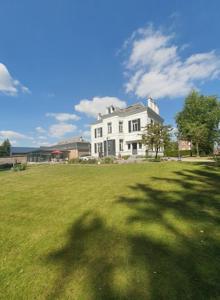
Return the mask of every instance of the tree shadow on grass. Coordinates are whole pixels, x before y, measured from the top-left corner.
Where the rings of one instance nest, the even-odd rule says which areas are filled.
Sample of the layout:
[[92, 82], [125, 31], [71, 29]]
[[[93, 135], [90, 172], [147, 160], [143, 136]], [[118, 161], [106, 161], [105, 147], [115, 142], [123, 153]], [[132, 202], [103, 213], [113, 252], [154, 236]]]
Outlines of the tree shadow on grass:
[[[114, 228], [110, 228], [102, 217], [91, 212], [84, 213], [69, 229], [67, 242], [64, 247], [51, 253], [48, 258], [49, 262], [60, 267], [60, 272], [47, 299], [86, 299], [90, 300], [105, 299], [136, 299], [140, 300], [151, 299], [155, 300], [162, 299], [166, 300], [173, 299], [218, 299], [220, 292], [219, 280], [220, 262], [219, 258], [220, 248], [219, 239], [216, 234], [220, 224], [219, 211], [219, 188], [220, 176], [218, 172], [205, 168], [197, 170], [176, 172], [171, 178], [153, 177], [156, 185], [138, 184], [130, 188], [137, 192], [138, 197], [120, 197], [115, 204], [130, 207], [130, 212], [126, 217], [127, 230], [119, 230], [116, 223]], [[169, 189], [165, 190], [160, 187], [166, 182]]]
[[[72, 295], [67, 296], [68, 299], [119, 299], [119, 291], [113, 288], [113, 277], [116, 267], [119, 269], [123, 261], [121, 254], [123, 250], [121, 247], [125, 246], [120, 243], [120, 234], [113, 231], [113, 229], [108, 229], [101, 217], [91, 212], [88, 212], [84, 214], [73, 224], [68, 233], [68, 240], [65, 246], [61, 249], [52, 253], [48, 258], [50, 263], [52, 262], [61, 266], [61, 271], [57, 278], [52, 291], [48, 297], [48, 299], [62, 299], [66, 289], [71, 281], [75, 280], [75, 284], [78, 285]], [[83, 296], [79, 293], [84, 290]]]
[[[187, 170], [179, 172], [175, 172], [175, 178], [169, 178], [153, 177], [154, 181], [158, 188], [143, 184], [138, 184], [130, 188], [136, 191], [142, 191], [142, 197], [134, 198], [121, 197], [118, 202], [131, 208], [132, 213], [127, 219], [128, 225], [133, 226], [138, 224], [143, 226], [147, 230], [141, 235], [137, 235], [130, 239], [130, 245], [132, 245], [132, 256], [147, 266], [155, 276], [151, 278], [151, 292], [150, 299], [219, 299], [220, 291], [219, 277], [220, 267], [219, 252], [220, 254], [220, 239], [216, 232], [220, 230], [220, 174], [213, 169], [206, 168], [198, 170]], [[165, 191], [159, 187], [164, 186], [165, 181], [171, 190]]]

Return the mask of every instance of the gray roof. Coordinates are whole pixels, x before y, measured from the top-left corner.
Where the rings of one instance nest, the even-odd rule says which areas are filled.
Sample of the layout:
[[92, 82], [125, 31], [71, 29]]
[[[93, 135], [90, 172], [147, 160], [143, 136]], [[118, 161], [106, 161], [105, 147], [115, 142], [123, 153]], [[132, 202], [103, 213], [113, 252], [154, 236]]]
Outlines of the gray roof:
[[11, 147], [11, 153], [12, 155], [19, 154], [26, 154], [30, 152], [38, 150], [40, 148], [32, 147]]
[[162, 122], [164, 121], [162, 117], [155, 112], [150, 108], [146, 106], [142, 103], [136, 103], [123, 109], [119, 109], [119, 108], [113, 112], [109, 114], [107, 114], [101, 115], [101, 119], [94, 122], [91, 124], [93, 125], [97, 124], [102, 123], [103, 119], [106, 119], [115, 116], [123, 117], [135, 114], [140, 112], [147, 111], [149, 115], [156, 119], [160, 122]]

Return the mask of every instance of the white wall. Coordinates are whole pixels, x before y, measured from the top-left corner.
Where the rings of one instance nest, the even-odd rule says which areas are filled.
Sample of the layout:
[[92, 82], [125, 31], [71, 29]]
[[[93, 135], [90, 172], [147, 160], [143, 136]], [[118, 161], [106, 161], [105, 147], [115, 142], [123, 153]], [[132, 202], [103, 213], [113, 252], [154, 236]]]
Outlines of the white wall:
[[[124, 117], [114, 116], [104, 119], [103, 119], [102, 123], [91, 125], [91, 152], [92, 156], [98, 157], [98, 153], [95, 154], [94, 143], [104, 143], [107, 139], [115, 139], [116, 145], [116, 156], [121, 155], [132, 155], [132, 146], [128, 150], [128, 142], [136, 142], [141, 141], [143, 128], [152, 120], [148, 117], [147, 110], [142, 112], [141, 112]], [[141, 127], [141, 131], [135, 132], [129, 132], [128, 121], [134, 120], [140, 118]], [[146, 151], [146, 146], [142, 145], [142, 149], [139, 149], [139, 143], [137, 146], [137, 155], [145, 155]], [[99, 128], [102, 127], [103, 136], [99, 138], [95, 138], [95, 134], [94, 133], [95, 129]], [[120, 138], [124, 140], [123, 151], [119, 151], [119, 142]], [[123, 121], [123, 133], [119, 133], [119, 121]], [[107, 124], [111, 122], [112, 124], [112, 133], [110, 134], [107, 132], [108, 128]], [[104, 144], [103, 146], [103, 152], [104, 150]]]

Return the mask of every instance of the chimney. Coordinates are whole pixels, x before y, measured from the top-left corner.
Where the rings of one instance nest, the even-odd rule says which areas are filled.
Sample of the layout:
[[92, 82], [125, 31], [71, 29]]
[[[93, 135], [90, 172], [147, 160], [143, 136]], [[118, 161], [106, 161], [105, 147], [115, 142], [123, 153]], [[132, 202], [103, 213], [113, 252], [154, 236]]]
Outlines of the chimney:
[[102, 115], [100, 114], [102, 113], [98, 113], [97, 120], [101, 120]]
[[150, 97], [148, 97], [147, 102], [147, 106], [152, 109], [154, 108], [152, 108], [153, 106], [153, 99]]
[[150, 96], [147, 100], [147, 106], [153, 110], [153, 111], [159, 115], [159, 108], [157, 104], [155, 102]]
[[106, 114], [110, 114], [111, 112], [111, 107], [106, 107]]
[[111, 106], [111, 112], [112, 114], [115, 110], [115, 108], [112, 104]]

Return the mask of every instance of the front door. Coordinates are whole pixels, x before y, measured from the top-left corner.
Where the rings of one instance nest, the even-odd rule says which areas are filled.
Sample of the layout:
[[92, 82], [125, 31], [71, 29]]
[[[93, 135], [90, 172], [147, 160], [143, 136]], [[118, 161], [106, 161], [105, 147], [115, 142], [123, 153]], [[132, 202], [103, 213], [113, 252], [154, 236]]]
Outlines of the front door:
[[137, 143], [132, 143], [132, 154], [135, 155], [137, 154]]
[[104, 156], [115, 156], [115, 140], [106, 140], [108, 141], [104, 141]]

